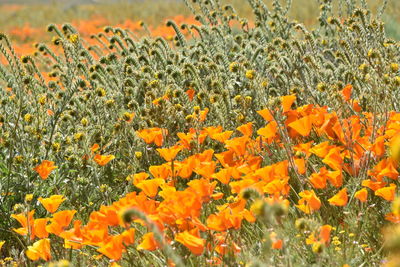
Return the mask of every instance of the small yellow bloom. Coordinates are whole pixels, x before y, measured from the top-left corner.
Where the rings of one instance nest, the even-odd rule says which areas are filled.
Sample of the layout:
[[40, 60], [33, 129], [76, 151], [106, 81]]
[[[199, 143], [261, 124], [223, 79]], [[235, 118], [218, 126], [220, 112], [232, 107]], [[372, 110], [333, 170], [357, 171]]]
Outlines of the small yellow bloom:
[[324, 249], [323, 244], [322, 244], [319, 242], [315, 242], [312, 246], [312, 251], [317, 254], [321, 253], [323, 250]]
[[28, 202], [32, 201], [33, 197], [33, 194], [27, 194], [25, 197], [25, 201]]
[[79, 39], [79, 36], [76, 34], [72, 34], [69, 36], [69, 40], [73, 43], [77, 43]]
[[247, 70], [245, 75], [246, 77], [247, 78], [251, 80], [255, 78], [256, 73], [255, 70]]

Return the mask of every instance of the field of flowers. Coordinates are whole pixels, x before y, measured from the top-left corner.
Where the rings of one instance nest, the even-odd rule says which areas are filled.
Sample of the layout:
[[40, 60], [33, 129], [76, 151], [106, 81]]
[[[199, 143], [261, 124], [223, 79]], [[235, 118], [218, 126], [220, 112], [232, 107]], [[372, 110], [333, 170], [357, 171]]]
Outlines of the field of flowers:
[[320, 0], [315, 23], [301, 23], [293, 18], [290, 0], [278, 1], [246, 0], [247, 9], [252, 15], [221, 0], [184, 0], [186, 11], [180, 15], [164, 14], [170, 18], [163, 24], [127, 20], [103, 27], [110, 19], [94, 17], [63, 24], [49, 24], [47, 33], [32, 25], [21, 26], [0, 35], [0, 266], [341, 266], [400, 266], [400, 196], [399, 192], [400, 148], [400, 43], [389, 31], [383, 20], [386, 12], [396, 13], [391, 2], [342, 0]]

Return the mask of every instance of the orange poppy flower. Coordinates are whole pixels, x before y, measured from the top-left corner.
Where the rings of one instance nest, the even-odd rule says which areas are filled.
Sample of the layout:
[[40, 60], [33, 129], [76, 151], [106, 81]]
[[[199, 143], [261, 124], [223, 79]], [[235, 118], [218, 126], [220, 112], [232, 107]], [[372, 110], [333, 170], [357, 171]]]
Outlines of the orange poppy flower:
[[97, 143], [96, 143], [92, 145], [91, 149], [92, 153], [96, 152], [100, 147]]
[[340, 153], [341, 149], [340, 147], [336, 147], [329, 150], [328, 154], [326, 155], [322, 161], [322, 162], [326, 164], [334, 170], [341, 170], [343, 166], [343, 158]]
[[[82, 248], [83, 244], [83, 232], [81, 227], [82, 223], [80, 220], [75, 220], [73, 224], [73, 228], [69, 230], [63, 232], [59, 235], [64, 239], [64, 247], [67, 248], [78, 249]], [[98, 232], [96, 233], [95, 234], [96, 230], [92, 229], [91, 233], [96, 235], [100, 234]], [[88, 237], [86, 241], [90, 240], [89, 239]], [[101, 236], [99, 239], [103, 239]]]
[[64, 231], [66, 227], [68, 227], [72, 220], [74, 215], [77, 211], [75, 210], [64, 210], [53, 214], [53, 216], [50, 221], [52, 222], [50, 224], [46, 226], [46, 231], [47, 231], [54, 234], [58, 236]]
[[158, 146], [162, 146], [164, 139], [164, 135], [165, 137], [168, 133], [168, 131], [167, 129], [157, 128], [148, 128], [150, 129], [146, 129], [140, 130], [136, 132], [138, 136], [144, 140], [147, 144], [151, 144], [153, 143], [157, 145]]
[[360, 105], [358, 100], [354, 100], [353, 103], [352, 108], [353, 106], [353, 110], [357, 112], [361, 112], [362, 111], [362, 107]]
[[357, 191], [354, 196], [356, 198], [362, 202], [366, 202], [367, 201], [368, 193], [367, 189], [365, 188], [362, 189]]
[[144, 234], [142, 238], [143, 239], [141, 243], [137, 246], [137, 250], [144, 250], [153, 251], [159, 248], [159, 246], [154, 238], [154, 234], [153, 232], [149, 232], [149, 233]]
[[270, 109], [266, 109], [262, 110], [256, 112], [263, 117], [265, 121], [269, 122], [270, 121], [274, 120], [272, 115], [270, 111], [268, 110]]
[[156, 196], [158, 191], [159, 186], [165, 183], [165, 180], [163, 179], [157, 178], [159, 179], [155, 179], [145, 180], [140, 182], [135, 186], [141, 189], [147, 196], [152, 198]]
[[51, 109], [47, 109], [47, 112], [48, 116], [53, 116], [54, 114], [54, 113]]
[[345, 86], [341, 92], [342, 92], [343, 97], [345, 101], [349, 101], [351, 99], [351, 95], [352, 91], [353, 88], [351, 84], [349, 84]]
[[210, 135], [210, 139], [211, 138], [220, 142], [223, 143], [230, 138], [233, 132], [234, 131], [227, 131], [223, 132]]
[[201, 197], [204, 202], [208, 202], [210, 200], [210, 196], [212, 195], [217, 183], [217, 181], [210, 183], [210, 180], [203, 178], [201, 179], [196, 179], [191, 181], [187, 183], [187, 184], [191, 190], [192, 189], [194, 194], [196, 194]]
[[375, 191], [375, 195], [379, 196], [383, 198], [388, 201], [393, 201], [395, 197], [396, 185], [391, 183], [389, 187], [384, 187], [379, 189]]
[[325, 158], [325, 157], [334, 146], [330, 145], [329, 146], [329, 141], [327, 141], [316, 145], [310, 149], [310, 152], [316, 155], [321, 158]]
[[50, 240], [46, 238], [47, 239], [42, 239], [35, 242], [32, 246], [28, 246], [26, 253], [27, 256], [30, 260], [35, 261], [42, 259], [45, 261], [49, 261], [51, 258], [50, 244]]
[[311, 141], [307, 143], [302, 143], [295, 146], [292, 148], [297, 152], [301, 152], [305, 154], [307, 158], [310, 157], [311, 153], [310, 148], [311, 150], [311, 147], [314, 142], [315, 141]]
[[38, 198], [39, 202], [43, 205], [48, 212], [53, 213], [57, 210], [63, 201], [65, 201], [65, 200], [64, 196], [60, 195], [53, 195], [48, 198], [44, 198], [40, 197]]
[[400, 223], [400, 215], [396, 214], [395, 215], [392, 211], [391, 213], [389, 213], [385, 215], [385, 219], [391, 222], [398, 224]]
[[206, 241], [198, 236], [199, 235], [194, 235], [187, 231], [182, 232], [184, 233], [179, 233], [175, 235], [175, 240], [180, 243], [184, 245], [186, 247], [194, 254], [198, 256], [202, 254], [204, 250], [205, 244]]
[[145, 172], [140, 172], [142, 173], [137, 173], [133, 175], [133, 183], [135, 186], [139, 183], [145, 180], [149, 177], [149, 174]]
[[229, 169], [222, 169], [218, 172], [213, 174], [212, 175], [211, 177], [218, 180], [219, 181], [223, 184], [228, 184], [231, 178], [231, 172], [233, 172]]
[[116, 157], [113, 155], [103, 155], [97, 154], [94, 157], [94, 161], [99, 165], [101, 166], [105, 166], [107, 164]]
[[191, 133], [184, 133], [180, 132], [176, 134], [179, 139], [179, 144], [183, 146], [183, 147], [187, 149], [191, 149], [191, 143], [194, 139], [195, 135]]
[[98, 249], [96, 250], [111, 259], [117, 261], [121, 259], [122, 257], [122, 253], [124, 249], [124, 247], [122, 243], [123, 239], [123, 235], [116, 235], [118, 236], [113, 236], [111, 239]]
[[187, 90], [186, 93], [190, 101], [192, 101], [196, 92], [194, 89], [191, 88]]
[[332, 184], [331, 185], [337, 188], [341, 187], [343, 183], [343, 177], [341, 169], [336, 171], [328, 171], [327, 176], [328, 181]]
[[338, 206], [343, 206], [347, 205], [348, 200], [347, 189], [348, 188], [344, 188], [341, 190], [335, 195], [332, 198], [328, 199], [328, 201], [331, 205]]
[[40, 218], [34, 220], [33, 231], [34, 235], [39, 238], [47, 238], [49, 234], [46, 229], [47, 223], [49, 220], [49, 218]]
[[166, 180], [171, 174], [171, 170], [170, 166], [167, 166], [167, 164], [163, 164], [163, 165], [150, 166], [149, 168], [149, 172], [153, 175], [154, 178], [160, 178]]
[[283, 111], [284, 113], [290, 110], [292, 105], [295, 101], [296, 99], [296, 95], [294, 94], [292, 95], [282, 96], [281, 98]]
[[129, 245], [134, 244], [135, 240], [135, 228], [131, 228], [129, 229], [124, 231], [121, 235], [123, 238], [123, 242], [125, 245]]
[[261, 128], [257, 131], [257, 134], [267, 139], [275, 137], [277, 133], [278, 129], [278, 124], [274, 121], [270, 121], [265, 127]]
[[15, 228], [11, 229], [15, 232], [21, 235], [27, 235], [30, 231], [31, 237], [29, 238], [34, 239], [33, 227], [34, 225], [34, 215], [35, 211], [33, 210], [29, 212], [28, 217], [26, 213], [14, 214], [11, 215], [11, 217], [18, 221], [22, 227], [17, 229]]
[[361, 184], [363, 186], [369, 188], [374, 191], [378, 190], [380, 188], [384, 187], [387, 183], [383, 181], [379, 181], [368, 179], [367, 180], [363, 180]]
[[253, 124], [250, 122], [246, 124], [244, 124], [242, 125], [236, 128], [236, 129], [244, 135], [247, 136], [251, 136], [253, 132], [252, 128]]
[[315, 210], [319, 210], [321, 206], [321, 202], [313, 190], [306, 190], [301, 192], [300, 191], [299, 196], [303, 198], [301, 198], [296, 206], [298, 208], [304, 212], [308, 214], [309, 214], [315, 211]]
[[36, 166], [34, 169], [39, 175], [43, 180], [47, 179], [50, 174], [52, 171], [53, 170], [57, 168], [57, 166], [55, 166], [53, 161], [43, 160], [40, 165]]
[[212, 161], [209, 162], [205, 161], [206, 162], [201, 162], [200, 166], [194, 168], [194, 172], [208, 179], [210, 179], [214, 173], [215, 171], [216, 166], [216, 162]]
[[288, 124], [288, 126], [292, 128], [296, 131], [301, 135], [305, 137], [309, 135], [311, 131], [312, 127], [312, 120], [311, 116], [305, 116]]
[[[225, 255], [230, 252], [232, 252], [235, 254], [237, 254], [241, 252], [241, 248], [234, 242], [233, 241], [227, 242], [228, 241], [226, 232], [224, 233], [216, 233], [213, 235], [215, 244], [215, 251], [220, 255]], [[214, 264], [219, 266], [222, 265], [222, 262], [218, 262], [220, 263], [216, 263]], [[211, 245], [210, 243], [208, 249], [211, 250]]]
[[277, 234], [275, 232], [271, 232], [273, 233], [270, 233], [270, 238], [272, 242], [271, 248], [274, 249], [278, 250], [282, 249], [283, 245], [283, 240], [277, 238]]
[[304, 158], [294, 158], [294, 161], [297, 168], [298, 173], [301, 174], [305, 174], [306, 172], [306, 160], [305, 162]]
[[320, 241], [326, 244], [327, 243], [329, 243], [330, 239], [330, 235], [332, 228], [332, 226], [328, 225], [324, 225], [320, 227], [320, 233], [319, 235]]
[[309, 177], [309, 181], [310, 181], [314, 188], [321, 189], [322, 189], [326, 188], [327, 184], [326, 172], [323, 172], [324, 170], [326, 171], [326, 169], [321, 168], [320, 173], [314, 173]]
[[225, 143], [226, 148], [233, 151], [237, 156], [241, 156], [245, 154], [246, 153], [247, 145], [248, 141], [249, 143], [249, 137], [247, 136], [241, 136], [243, 137], [239, 137], [228, 140]]
[[182, 149], [182, 147], [177, 145], [169, 148], [161, 148], [157, 149], [157, 150], [161, 156], [162, 157], [167, 161], [170, 162], [174, 160], [177, 155]]
[[203, 109], [205, 110], [200, 111], [199, 117], [199, 121], [202, 122], [204, 122], [209, 111], [209, 109], [207, 108]]
[[381, 179], [385, 177], [387, 177], [394, 180], [398, 179], [399, 175], [399, 174], [396, 168], [397, 168], [397, 163], [394, 159], [390, 158], [388, 158], [380, 161], [372, 170], [368, 171], [368, 175]]

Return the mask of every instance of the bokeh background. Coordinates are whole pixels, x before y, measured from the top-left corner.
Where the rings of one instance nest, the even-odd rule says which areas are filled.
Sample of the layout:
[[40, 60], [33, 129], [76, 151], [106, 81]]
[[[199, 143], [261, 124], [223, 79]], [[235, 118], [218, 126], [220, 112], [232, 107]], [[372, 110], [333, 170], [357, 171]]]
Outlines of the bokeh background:
[[[69, 22], [79, 29], [82, 34], [98, 32], [106, 25], [118, 25], [139, 30], [139, 21], [145, 22], [154, 35], [160, 35], [167, 36], [170, 29], [163, 26], [166, 19], [174, 18], [177, 22], [184, 21], [190, 22], [193, 18], [182, 0], [61, 0], [0, 0], [0, 32], [5, 32], [17, 43], [31, 43], [39, 40], [46, 41], [46, 26], [51, 23], [58, 24]], [[295, 19], [309, 27], [315, 25], [319, 10], [318, 0], [292, 0], [291, 18]], [[395, 40], [400, 40], [400, 0], [388, 0], [387, 7], [383, 18], [386, 24], [386, 29], [389, 36]], [[251, 20], [252, 16], [250, 7], [246, 0], [221, 0], [225, 4], [232, 4], [241, 16], [245, 16]], [[384, 0], [367, 0], [370, 7], [376, 12]], [[266, 5], [271, 5], [273, 0], [266, 0]], [[282, 4], [287, 1], [281, 0]]]

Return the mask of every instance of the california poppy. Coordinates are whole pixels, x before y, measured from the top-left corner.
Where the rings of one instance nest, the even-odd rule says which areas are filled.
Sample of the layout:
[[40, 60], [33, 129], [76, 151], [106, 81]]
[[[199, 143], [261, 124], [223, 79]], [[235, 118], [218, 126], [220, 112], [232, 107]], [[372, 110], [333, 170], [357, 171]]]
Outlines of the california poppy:
[[39, 218], [34, 220], [33, 231], [34, 235], [39, 238], [47, 238], [49, 234], [46, 229], [47, 223], [49, 220], [49, 218]]
[[53, 161], [43, 160], [40, 165], [36, 166], [34, 169], [39, 175], [43, 180], [47, 179], [50, 174], [52, 171], [53, 170], [57, 168], [57, 166], [55, 166]]
[[308, 214], [309, 214], [315, 211], [315, 210], [319, 210], [321, 206], [321, 202], [313, 190], [306, 190], [301, 192], [300, 191], [299, 196], [303, 198], [301, 198], [296, 206], [298, 208], [304, 212]]
[[290, 110], [292, 105], [296, 99], [296, 95], [294, 94], [292, 95], [282, 96], [281, 98], [283, 111], [284, 113]]
[[167, 161], [170, 162], [174, 160], [177, 155], [182, 149], [182, 147], [180, 146], [172, 146], [174, 147], [166, 148], [161, 148], [157, 149], [157, 150], [161, 156], [162, 157]]
[[53, 216], [50, 220], [50, 224], [46, 226], [46, 231], [47, 231], [56, 235], [60, 235], [60, 233], [64, 231], [66, 227], [68, 227], [72, 220], [74, 215], [76, 212], [76, 210], [64, 210], [53, 214]]
[[244, 124], [242, 125], [236, 128], [236, 129], [244, 135], [247, 136], [251, 136], [253, 132], [252, 127], [253, 124], [250, 122], [246, 124]]
[[144, 180], [135, 185], [137, 187], [141, 189], [142, 189], [145, 194], [150, 197], [155, 197], [157, 194], [159, 186], [165, 183], [165, 180], [159, 178], [157, 179]]
[[94, 161], [99, 165], [101, 166], [105, 166], [107, 164], [116, 157], [113, 155], [103, 155], [97, 154], [94, 157]]
[[263, 117], [265, 121], [267, 121], [268, 122], [273, 120], [274, 119], [270, 111], [268, 110], [270, 109], [263, 109], [265, 110], [260, 110], [256, 112]]
[[185, 93], [187, 94], [187, 95], [190, 101], [192, 101], [196, 92], [193, 88], [188, 89]]
[[328, 153], [324, 158], [322, 161], [324, 163], [331, 167], [334, 170], [341, 170], [343, 165], [343, 158], [340, 152], [341, 150], [341, 148], [340, 147], [336, 147], [331, 149], [330, 149]]
[[188, 231], [184, 231], [183, 233], [179, 233], [175, 235], [175, 240], [182, 244], [189, 249], [192, 253], [196, 255], [200, 255], [203, 253], [206, 241], [198, 236], [194, 235]]
[[331, 205], [338, 206], [343, 206], [347, 205], [348, 200], [347, 189], [348, 188], [344, 188], [341, 190], [335, 195], [329, 199], [328, 200]]
[[153, 251], [160, 247], [159, 246], [154, 238], [154, 234], [153, 232], [149, 232], [149, 233], [144, 234], [142, 238], [142, 242], [137, 246], [137, 250], [144, 250]]
[[212, 175], [211, 177], [218, 180], [223, 184], [228, 184], [231, 178], [231, 171], [228, 167], [228, 169], [222, 169], [218, 172], [213, 174]]
[[275, 137], [277, 133], [278, 129], [278, 124], [274, 121], [270, 121], [265, 127], [261, 128], [257, 131], [257, 134], [267, 139]]
[[66, 200], [65, 199], [64, 196], [60, 195], [53, 195], [48, 198], [45, 198], [39, 197], [38, 200], [45, 208], [48, 212], [53, 213], [57, 210], [61, 203]]
[[349, 84], [345, 86], [342, 91], [342, 94], [345, 101], [349, 101], [351, 99], [351, 95], [352, 91], [353, 88], [351, 84]]
[[38, 261], [36, 260], [42, 259], [45, 261], [49, 261], [51, 258], [50, 244], [50, 240], [46, 238], [36, 241], [32, 246], [28, 246], [26, 253], [27, 257], [33, 261]]
[[311, 116], [305, 116], [288, 124], [288, 126], [292, 128], [298, 132], [300, 134], [305, 137], [309, 135], [311, 131], [312, 127], [312, 120]]
[[270, 238], [272, 242], [271, 248], [274, 249], [278, 250], [282, 249], [283, 245], [283, 240], [277, 238], [277, 234], [275, 232], [271, 232], [273, 233], [270, 233]]
[[375, 191], [375, 195], [379, 196], [383, 198], [388, 201], [393, 201], [395, 197], [396, 185], [391, 183], [389, 187], [384, 187], [379, 189]]
[[118, 236], [114, 236], [98, 249], [96, 250], [111, 259], [117, 261], [121, 259], [123, 250], [124, 250], [124, 247], [122, 243], [123, 239], [123, 235], [116, 235]]
[[356, 198], [362, 202], [366, 202], [367, 201], [368, 193], [367, 189], [366, 188], [362, 188], [362, 189], [357, 191], [354, 196]]
[[20, 228], [13, 228], [12, 230], [17, 233], [21, 235], [27, 235], [30, 231], [31, 237], [29, 238], [34, 239], [33, 227], [34, 225], [34, 215], [35, 211], [33, 210], [28, 212], [28, 217], [26, 213], [14, 214], [11, 215], [11, 217], [18, 221], [22, 227]]
[[133, 175], [133, 184], [136, 185], [141, 182], [145, 180], [149, 177], [149, 174], [145, 172], [140, 172], [142, 173], [137, 173]]
[[146, 143], [150, 144], [153, 143], [157, 145], [158, 146], [162, 146], [162, 145], [164, 141], [164, 135], [165, 137], [168, 133], [168, 131], [167, 129], [157, 128], [150, 128], [146, 129], [140, 130], [136, 132], [139, 137], [143, 139]]

